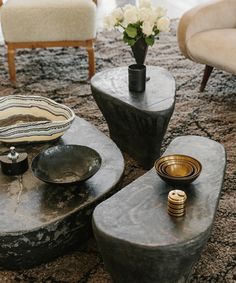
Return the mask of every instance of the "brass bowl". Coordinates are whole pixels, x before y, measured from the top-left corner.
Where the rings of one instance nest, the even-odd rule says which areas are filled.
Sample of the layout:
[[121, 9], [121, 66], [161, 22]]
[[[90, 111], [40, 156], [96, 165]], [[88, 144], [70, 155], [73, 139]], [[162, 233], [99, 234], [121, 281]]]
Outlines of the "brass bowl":
[[200, 162], [191, 156], [176, 154], [175, 155], [171, 155], [165, 156], [162, 157], [157, 160], [156, 161], [154, 165], [157, 173], [160, 177], [162, 179], [168, 183], [174, 184], [177, 185], [189, 184], [195, 180], [200, 174], [202, 169], [202, 166]]
[[193, 167], [191, 163], [187, 162], [180, 162], [172, 160], [171, 162], [164, 162], [160, 165], [160, 169], [162, 173], [170, 176], [177, 177], [186, 177], [191, 175], [195, 172], [195, 168]]

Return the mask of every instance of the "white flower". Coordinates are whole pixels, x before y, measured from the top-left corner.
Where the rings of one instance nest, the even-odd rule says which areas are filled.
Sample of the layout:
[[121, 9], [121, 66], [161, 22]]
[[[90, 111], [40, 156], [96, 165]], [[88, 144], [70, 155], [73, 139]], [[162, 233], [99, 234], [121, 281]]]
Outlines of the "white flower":
[[152, 9], [148, 8], [143, 8], [145, 7], [141, 8], [138, 10], [139, 20], [142, 22], [146, 21], [153, 22], [153, 25], [156, 19], [156, 17]]
[[152, 1], [150, 0], [139, 0], [139, 7], [142, 8], [151, 8], [152, 6]]
[[133, 8], [137, 9], [136, 8], [135, 6], [130, 4], [127, 4], [122, 8], [124, 12], [125, 11], [131, 9], [135, 9]]
[[117, 20], [111, 15], [109, 15], [105, 17], [104, 20], [104, 25], [105, 29], [109, 30], [113, 30], [117, 22]]
[[160, 6], [158, 6], [157, 8], [156, 6], [155, 13], [157, 18], [160, 18], [166, 16], [167, 11], [166, 10], [166, 9]]
[[168, 32], [170, 29], [170, 22], [169, 18], [165, 17], [160, 18], [157, 22], [157, 29], [161, 32]]
[[111, 14], [106, 16], [104, 19], [104, 27], [108, 30], [113, 30], [116, 25], [120, 22], [123, 21], [123, 12], [121, 8], [116, 8], [118, 9], [113, 10]]
[[126, 27], [127, 25], [131, 23], [131, 24], [134, 23], [138, 22], [138, 13], [136, 7], [133, 6], [133, 8], [128, 9], [124, 11], [124, 20], [122, 24], [122, 25]]
[[117, 21], [115, 22], [119, 22], [123, 21], [123, 16], [124, 18], [123, 12], [121, 8], [118, 8], [114, 10], [113, 11], [111, 14], [111, 15], [114, 19], [115, 20]]
[[[152, 0], [139, 0], [139, 4], [138, 7], [128, 4], [121, 8], [118, 8], [112, 11], [112, 13], [104, 18], [104, 25], [106, 29], [111, 30], [115, 28], [124, 33], [125, 36], [124, 41], [130, 43], [136, 40], [141, 37], [148, 37], [152, 35], [154, 36], [147, 41], [151, 46], [154, 41], [154, 37], [158, 32], [165, 32], [169, 31], [170, 27], [170, 21], [166, 14], [166, 9], [160, 6], [154, 7], [152, 4]], [[127, 28], [128, 24], [136, 24], [128, 29]]]
[[153, 34], [153, 30], [154, 24], [152, 22], [148, 21], [144, 21], [141, 27], [142, 28], [142, 32], [147, 36], [149, 36]]

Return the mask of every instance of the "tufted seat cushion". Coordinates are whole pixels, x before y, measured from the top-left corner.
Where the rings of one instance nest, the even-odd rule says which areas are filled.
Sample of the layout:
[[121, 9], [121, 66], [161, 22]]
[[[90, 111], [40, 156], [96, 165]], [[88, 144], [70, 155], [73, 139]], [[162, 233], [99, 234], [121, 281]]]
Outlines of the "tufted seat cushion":
[[6, 42], [34, 42], [84, 40], [95, 38], [96, 31], [95, 27], [96, 21], [96, 6], [92, 0], [9, 0], [1, 7], [1, 21], [4, 38]]
[[228, 28], [226, 29], [221, 29], [209, 30], [197, 33], [190, 38], [187, 42], [187, 49], [188, 55], [192, 60], [203, 64], [207, 64], [211, 61], [212, 66], [226, 71], [232, 73], [236, 74], [236, 28]]

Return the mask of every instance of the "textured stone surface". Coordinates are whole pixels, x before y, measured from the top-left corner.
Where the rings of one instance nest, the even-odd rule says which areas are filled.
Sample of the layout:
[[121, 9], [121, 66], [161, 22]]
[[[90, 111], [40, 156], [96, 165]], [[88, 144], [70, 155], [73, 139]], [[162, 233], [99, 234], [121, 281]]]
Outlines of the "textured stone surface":
[[93, 224], [95, 236], [107, 268], [111, 274], [114, 282], [121, 283], [131, 282], [150, 283], [154, 282], [171, 283], [182, 283], [186, 282], [193, 266], [197, 261], [206, 242], [209, 237], [223, 184], [226, 161], [224, 148], [218, 143], [206, 138], [193, 136], [177, 137], [170, 145], [164, 154], [184, 154], [189, 155], [199, 160], [203, 167], [201, 174], [192, 184], [185, 187], [181, 186], [176, 188], [184, 190], [187, 196], [186, 207], [186, 214], [180, 218], [170, 217], [167, 211], [167, 202], [168, 192], [174, 188], [162, 181], [157, 175], [154, 168], [96, 207], [93, 216]]
[[91, 86], [93, 95], [108, 124], [110, 136], [114, 142], [118, 145], [120, 149], [128, 153], [141, 164], [144, 168], [149, 169], [153, 166], [154, 162], [160, 155], [161, 144], [174, 108], [175, 100], [175, 82], [171, 74], [162, 68], [151, 66], [147, 66], [147, 75], [150, 79], [146, 84], [146, 91], [142, 93], [129, 92], [128, 87], [128, 67], [113, 68], [96, 74], [91, 81]]
[[[77, 117], [72, 126], [61, 139], [53, 144], [77, 144], [89, 146], [94, 149], [100, 154], [102, 161], [100, 170], [92, 177], [87, 181], [71, 185], [57, 185], [47, 184], [34, 177], [30, 168], [22, 177], [17, 176], [9, 177], [0, 173], [0, 213], [1, 217], [0, 226], [0, 266], [12, 269], [17, 268], [26, 268], [50, 260], [55, 257], [62, 254], [75, 244], [81, 243], [91, 235], [91, 215], [94, 208], [97, 203], [109, 195], [119, 181], [123, 173], [124, 166], [122, 154], [117, 147], [111, 140], [85, 120]], [[30, 162], [38, 152], [53, 145], [48, 143], [39, 145], [35, 144], [26, 146], [16, 146], [21, 150], [26, 151], [29, 155]], [[0, 152], [7, 151], [3, 144], [0, 147]]]
[[[236, 88], [236, 77], [221, 71], [214, 70], [203, 94], [198, 92], [204, 67], [184, 58], [179, 52], [176, 39], [176, 22], [170, 33], [162, 34], [154, 46], [149, 48], [146, 61], [147, 65], [161, 66], [169, 70], [176, 80], [177, 88], [175, 110], [170, 121], [163, 143], [162, 152], [171, 141], [177, 136], [193, 134], [209, 137], [223, 144], [227, 152], [227, 164], [225, 180], [211, 236], [194, 270], [190, 280], [191, 283], [235, 283], [236, 278], [235, 273], [235, 214], [236, 154]], [[0, 46], [0, 95], [15, 94], [35, 94], [44, 95], [70, 106], [80, 116], [85, 118], [108, 135], [108, 127], [91, 94], [90, 85], [86, 80], [87, 74], [87, 55], [85, 50], [71, 48], [67, 49], [27, 50], [17, 51], [18, 85], [15, 89], [11, 87], [8, 80], [5, 49]], [[33, 269], [18, 271], [0, 271], [0, 281], [4, 283], [14, 282], [27, 283], [95, 283], [111, 283], [111, 279], [105, 269], [93, 239], [91, 239], [82, 247], [78, 247], [56, 260]], [[121, 33], [105, 32], [98, 34], [96, 44], [97, 71], [101, 71], [111, 67], [126, 66], [136, 62], [132, 57], [130, 48], [124, 44]], [[126, 154], [124, 154], [126, 166], [123, 181], [118, 188], [122, 188], [142, 175], [145, 171], [131, 158]]]

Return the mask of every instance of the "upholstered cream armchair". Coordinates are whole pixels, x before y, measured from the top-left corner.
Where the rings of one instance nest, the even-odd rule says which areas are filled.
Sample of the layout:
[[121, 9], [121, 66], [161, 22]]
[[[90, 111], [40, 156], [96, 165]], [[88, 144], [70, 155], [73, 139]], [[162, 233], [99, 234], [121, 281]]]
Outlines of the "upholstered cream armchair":
[[214, 67], [220, 69], [224, 70], [230, 73], [236, 74], [236, 0], [215, 0], [207, 4], [201, 5], [194, 8], [185, 13], [180, 20], [177, 32], [179, 47], [184, 56], [198, 63], [206, 65], [200, 89], [200, 91], [203, 91], [210, 75]]
[[1, 25], [2, 25], [3, 36], [8, 49], [8, 60], [10, 79], [12, 82], [16, 82], [16, 74], [14, 58], [16, 48], [34, 48], [57, 47], [85, 47], [88, 53], [89, 65], [89, 78], [91, 78], [95, 71], [94, 40], [96, 36], [96, 1], [90, 0], [8, 0], [5, 4], [0, 0]]

